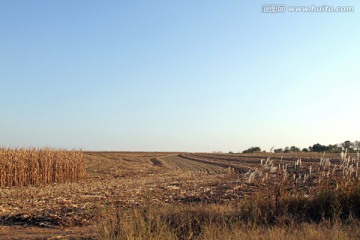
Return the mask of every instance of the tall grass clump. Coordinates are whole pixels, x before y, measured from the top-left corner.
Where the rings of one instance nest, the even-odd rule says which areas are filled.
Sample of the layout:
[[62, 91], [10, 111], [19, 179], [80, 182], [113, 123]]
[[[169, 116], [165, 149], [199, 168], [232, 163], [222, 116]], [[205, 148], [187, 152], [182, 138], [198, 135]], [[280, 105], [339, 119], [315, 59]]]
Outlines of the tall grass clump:
[[274, 225], [258, 224], [249, 224], [241, 220], [237, 207], [242, 207], [240, 206], [201, 204], [190, 205], [160, 206], [149, 206], [129, 208], [123, 208], [111, 207], [103, 212], [101, 224], [97, 228], [99, 240], [127, 240], [131, 239], [150, 240], [208, 240], [227, 239], [272, 240], [310, 240], [314, 239], [321, 240], [340, 240], [359, 239], [360, 235], [359, 222], [353, 221], [346, 224], [339, 222], [332, 223], [325, 221], [319, 224], [303, 223], [278, 224]]
[[238, 220], [232, 209], [227, 206], [200, 204], [195, 205], [181, 205], [163, 206], [161, 207], [152, 205], [139, 207], [135, 207], [127, 209], [112, 206], [103, 212], [102, 223], [99, 227], [99, 239], [115, 239], [119, 240], [136, 239], [147, 239], [166, 240], [177, 239], [181, 240], [190, 239], [198, 239], [205, 229], [214, 226], [227, 228]]
[[61, 183], [69, 181], [72, 182], [79, 180], [85, 176], [85, 164], [83, 152], [79, 151], [56, 150], [48, 148], [15, 149], [7, 148], [0, 148], [0, 187], [26, 186], [29, 185], [40, 185], [52, 183]]
[[260, 166], [254, 170], [247, 173], [245, 177], [248, 183], [258, 187], [263, 190], [260, 191], [248, 201], [245, 201], [241, 213], [241, 218], [249, 222], [271, 224], [288, 221], [303, 222], [319, 222], [324, 220], [329, 221], [337, 220], [360, 219], [360, 186], [359, 165], [359, 157], [350, 155], [346, 152], [342, 152], [339, 160], [332, 161], [324, 155], [320, 160], [318, 164], [307, 165], [303, 165], [301, 159], [296, 160], [293, 164], [277, 164], [269, 158], [261, 161]]

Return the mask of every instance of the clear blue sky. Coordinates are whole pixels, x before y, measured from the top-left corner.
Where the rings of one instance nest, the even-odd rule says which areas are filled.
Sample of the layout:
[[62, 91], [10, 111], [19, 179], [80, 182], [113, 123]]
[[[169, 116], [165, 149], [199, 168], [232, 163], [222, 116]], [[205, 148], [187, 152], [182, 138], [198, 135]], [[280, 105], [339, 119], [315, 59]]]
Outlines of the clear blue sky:
[[65, 0], [51, 1], [0, 0], [0, 146], [50, 146], [91, 150], [194, 151], [239, 151], [252, 146], [259, 146], [263, 148], [292, 146], [306, 147], [318, 142], [324, 144], [337, 143], [347, 140], [360, 140], [360, 119], [359, 108], [360, 86], [360, 1], [288, 1], [288, 5], [355, 5], [355, 13], [293, 13], [269, 14], [261, 13], [261, 5], [273, 1], [192, 1], [188, 0], [116, 1]]

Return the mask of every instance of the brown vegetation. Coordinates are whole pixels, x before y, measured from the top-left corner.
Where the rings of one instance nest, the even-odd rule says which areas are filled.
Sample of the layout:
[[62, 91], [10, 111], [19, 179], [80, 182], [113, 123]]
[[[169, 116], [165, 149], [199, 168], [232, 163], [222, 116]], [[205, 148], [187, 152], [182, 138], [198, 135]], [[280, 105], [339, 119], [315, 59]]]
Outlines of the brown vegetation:
[[[266, 154], [262, 153], [252, 154], [167, 153], [125, 152], [86, 152], [85, 156], [87, 177], [77, 182], [34, 186], [3, 188], [0, 192], [0, 236], [10, 229], [14, 235], [22, 233], [28, 229], [33, 232], [33, 236], [46, 238], [63, 231], [62, 238], [67, 236], [91, 239], [274, 239], [349, 239], [359, 238], [360, 198], [358, 171], [359, 156], [346, 154], [341, 155], [324, 155], [312, 153]], [[89, 228], [96, 229], [85, 234], [77, 235], [71, 230], [84, 232]], [[4, 235], [3, 239], [9, 239], [9, 235]]]
[[0, 148], [0, 187], [26, 186], [29, 185], [40, 185], [52, 183], [62, 183], [68, 181], [77, 181], [81, 179], [85, 176], [85, 163], [82, 151], [75, 151], [55, 150], [46, 148], [40, 149], [16, 149]]

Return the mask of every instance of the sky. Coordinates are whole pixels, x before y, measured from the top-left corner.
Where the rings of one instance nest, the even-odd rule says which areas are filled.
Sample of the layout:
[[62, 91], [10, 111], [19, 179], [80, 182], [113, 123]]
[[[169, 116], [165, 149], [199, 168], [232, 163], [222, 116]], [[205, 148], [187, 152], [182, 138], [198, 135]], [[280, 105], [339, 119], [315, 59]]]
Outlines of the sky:
[[308, 5], [355, 6], [353, 13], [262, 13], [262, 4], [279, 4], [273, 1], [153, 0], [96, 1], [92, 0], [58, 0], [50, 1], [0, 0], [0, 147], [47, 147], [92, 150], [141, 151], [188, 151], [192, 152], [241, 151], [252, 146], [258, 146], [266, 150], [290, 146], [307, 147], [316, 143], [332, 144], [350, 140], [360, 140], [360, 116], [359, 111], [360, 77], [360, 1], [286, 1], [288, 5]]

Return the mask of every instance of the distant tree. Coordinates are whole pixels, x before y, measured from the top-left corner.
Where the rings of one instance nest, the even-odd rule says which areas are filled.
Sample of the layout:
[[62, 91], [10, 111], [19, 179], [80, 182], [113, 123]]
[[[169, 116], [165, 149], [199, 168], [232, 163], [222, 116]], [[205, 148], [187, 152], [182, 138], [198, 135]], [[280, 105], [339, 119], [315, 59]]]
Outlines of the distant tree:
[[328, 150], [326, 150], [332, 153], [340, 153], [342, 150], [341, 146], [340, 148], [338, 144], [336, 144], [332, 145], [330, 144], [327, 146]]
[[342, 144], [343, 149], [344, 147], [344, 150], [350, 150], [351, 144], [352, 146], [351, 141], [348, 140], [343, 143]]
[[308, 148], [310, 152], [313, 152], [313, 147], [312, 146], [308, 146], [310, 147]]
[[302, 152], [309, 152], [309, 149], [308, 148], [304, 148], [303, 147]]
[[355, 146], [355, 142], [351, 142], [350, 145], [350, 151], [353, 151], [354, 152], [356, 147]]
[[329, 150], [327, 146], [319, 144], [318, 142], [316, 145], [315, 143], [312, 147], [312, 150], [315, 152], [324, 152]]
[[360, 141], [355, 141], [354, 144], [354, 150], [355, 148], [358, 152], [360, 149]]
[[293, 146], [290, 147], [290, 152], [300, 152], [300, 148]]
[[277, 148], [279, 149], [274, 149], [274, 153], [283, 153], [284, 150], [281, 148]]
[[252, 153], [261, 152], [261, 148], [259, 147], [252, 147], [248, 148], [248, 149], [243, 151], [243, 153]]
[[285, 147], [284, 152], [285, 153], [289, 153], [290, 152], [290, 148], [289, 147]]

